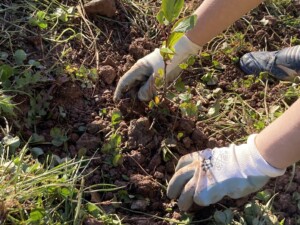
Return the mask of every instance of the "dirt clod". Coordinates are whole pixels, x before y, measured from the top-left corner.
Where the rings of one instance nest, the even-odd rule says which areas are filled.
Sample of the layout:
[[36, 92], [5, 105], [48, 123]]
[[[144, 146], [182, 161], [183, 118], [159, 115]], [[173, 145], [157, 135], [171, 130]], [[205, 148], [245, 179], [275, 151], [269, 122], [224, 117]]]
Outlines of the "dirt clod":
[[93, 0], [88, 3], [84, 5], [85, 12], [89, 15], [96, 14], [105, 16], [109, 17], [113, 17], [116, 13], [116, 7], [115, 0]]
[[101, 79], [107, 84], [112, 84], [114, 81], [116, 77], [116, 72], [114, 68], [112, 66], [106, 65], [107, 66], [102, 66], [100, 69], [99, 75], [100, 79]]
[[150, 176], [144, 176], [139, 174], [135, 174], [130, 177], [130, 181], [133, 185], [134, 190], [135, 188], [136, 193], [140, 194], [144, 197], [154, 198], [156, 195], [160, 193], [160, 187], [157, 183], [152, 180]]
[[133, 57], [136, 61], [137, 60], [141, 58], [147, 54], [151, 52], [149, 51], [151, 50], [145, 49], [145, 44], [146, 42], [144, 38], [137, 38], [129, 47], [129, 52]]
[[202, 148], [206, 147], [205, 146], [206, 141], [207, 143], [207, 138], [205, 134], [199, 129], [195, 129], [192, 134], [191, 138], [194, 142], [195, 143], [201, 147]]
[[145, 117], [135, 120], [131, 120], [128, 132], [129, 139], [128, 140], [128, 146], [130, 149], [134, 149], [138, 147], [139, 145], [146, 146], [149, 142], [153, 140], [153, 138], [154, 134], [152, 130], [149, 130], [151, 125], [149, 119]]
[[76, 143], [76, 145], [77, 149], [86, 148], [88, 150], [96, 150], [100, 143], [100, 138], [97, 137], [93, 135], [86, 133], [84, 133], [79, 139]]
[[194, 129], [195, 125], [192, 121], [184, 119], [183, 119], [178, 122], [179, 126], [178, 129], [179, 131], [183, 131], [187, 134], [191, 134], [193, 131], [193, 127]]
[[134, 210], [145, 211], [148, 205], [148, 202], [145, 200], [135, 200], [137, 201], [133, 201], [131, 205], [131, 209]]

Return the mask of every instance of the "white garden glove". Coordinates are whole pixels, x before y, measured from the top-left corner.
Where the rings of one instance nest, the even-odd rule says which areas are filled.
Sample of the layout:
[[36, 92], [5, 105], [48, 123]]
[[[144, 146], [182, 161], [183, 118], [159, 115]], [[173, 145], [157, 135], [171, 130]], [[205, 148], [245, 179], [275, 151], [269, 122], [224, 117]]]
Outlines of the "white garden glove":
[[[138, 93], [138, 98], [142, 101], [149, 101], [155, 96], [156, 90], [154, 82], [160, 68], [164, 70], [164, 62], [159, 49], [155, 49], [154, 51], [136, 62], [133, 66], [119, 81], [114, 94], [114, 101], [119, 101], [124, 93], [137, 86], [140, 86]], [[166, 78], [167, 76], [167, 82], [173, 81], [179, 74], [181, 70], [179, 66], [182, 63], [191, 55], [196, 55], [201, 48], [192, 42], [185, 36], [184, 36], [178, 40], [174, 47], [175, 51], [175, 54], [170, 63], [168, 64]]]
[[269, 178], [279, 176], [284, 174], [285, 170], [277, 169], [268, 164], [259, 153], [256, 147], [254, 140], [256, 135], [251, 135], [248, 139], [247, 144], [237, 145], [232, 144], [228, 147], [209, 149], [189, 154], [182, 157], [177, 164], [176, 171], [169, 183], [167, 194], [169, 198], [174, 199], [179, 197], [178, 204], [181, 211], [186, 211], [192, 206], [193, 202], [201, 206], [207, 206], [217, 202], [226, 196], [236, 199], [247, 195], [260, 189], [268, 182]]

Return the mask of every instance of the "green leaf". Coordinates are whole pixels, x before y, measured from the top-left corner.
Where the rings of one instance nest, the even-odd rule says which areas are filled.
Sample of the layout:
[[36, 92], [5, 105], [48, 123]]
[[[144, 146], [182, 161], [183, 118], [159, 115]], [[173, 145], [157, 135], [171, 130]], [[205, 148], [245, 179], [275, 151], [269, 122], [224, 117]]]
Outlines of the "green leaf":
[[179, 63], [179, 67], [183, 70], [186, 70], [187, 69], [189, 65], [185, 63], [181, 63], [180, 65]]
[[148, 105], [149, 108], [152, 109], [156, 106], [155, 102], [152, 100], [151, 100]]
[[29, 23], [34, 26], [37, 26], [42, 29], [46, 29], [48, 27], [47, 20], [46, 22], [45, 18], [47, 14], [46, 12], [42, 11], [38, 11], [36, 15], [33, 17], [29, 19]]
[[173, 27], [171, 32], [173, 33], [174, 32], [185, 33], [190, 30], [194, 27], [196, 23], [197, 17], [196, 15], [191, 15], [191, 16], [183, 18], [177, 21]]
[[32, 59], [28, 61], [28, 64], [34, 67], [38, 68], [42, 68], [41, 63], [35, 60], [32, 60]]
[[4, 82], [5, 81], [7, 80], [13, 75], [14, 71], [12, 67], [6, 64], [2, 65], [0, 67], [0, 81]]
[[179, 92], [184, 92], [186, 90], [184, 82], [180, 79], [182, 78], [178, 79], [176, 83], [175, 84], [175, 89]]
[[46, 15], [46, 12], [42, 11], [38, 11], [36, 15], [37, 19], [42, 20], [44, 20]]
[[38, 222], [42, 221], [43, 217], [44, 217], [45, 211], [44, 209], [33, 209], [33, 211], [32, 209], [30, 213], [29, 220], [32, 222]]
[[121, 145], [121, 141], [122, 141], [121, 135], [120, 135], [116, 133], [115, 133], [111, 135], [109, 140], [108, 143], [104, 144], [102, 147], [101, 151], [104, 153], [109, 153], [111, 151], [118, 152], [119, 150], [119, 146]]
[[120, 164], [122, 157], [122, 155], [120, 154], [116, 154], [113, 158], [112, 164], [114, 165], [112, 166], [118, 166]]
[[168, 54], [173, 55], [176, 53], [174, 51], [169, 48], [165, 47], [163, 47], [160, 49], [160, 53], [163, 55], [164, 54]]
[[14, 109], [16, 106], [12, 101], [12, 96], [7, 96], [0, 92], [0, 112], [5, 114], [8, 115], [13, 116], [15, 115], [14, 110]]
[[20, 49], [18, 51], [17, 49], [13, 56], [14, 60], [15, 60], [16, 64], [21, 65], [25, 62], [23, 61], [26, 60], [27, 56], [27, 55], [24, 50]]
[[168, 39], [167, 41], [167, 45], [169, 49], [175, 48], [174, 47], [175, 45], [184, 34], [185, 33], [171, 33], [171, 34]]
[[34, 158], [38, 158], [40, 156], [44, 154], [44, 153], [43, 149], [36, 147], [32, 148], [31, 147], [30, 151]]
[[191, 56], [187, 59], [186, 63], [190, 66], [194, 65], [194, 64], [196, 60], [195, 56], [191, 55], [193, 56]]
[[60, 194], [66, 198], [69, 197], [71, 197], [73, 193], [69, 188], [64, 187], [60, 189]]
[[55, 146], [58, 147], [62, 145], [62, 144], [68, 140], [67, 136], [64, 135], [60, 128], [55, 127], [50, 130], [50, 136], [54, 139], [50, 142]]
[[272, 195], [269, 191], [265, 190], [266, 191], [261, 191], [256, 194], [256, 198], [263, 202], [264, 203], [266, 203], [272, 196]]
[[67, 22], [68, 20], [68, 14], [61, 8], [57, 8], [55, 12], [54, 13], [54, 14], [57, 18], [63, 22]]
[[216, 75], [215, 76], [214, 71], [210, 72], [209, 72], [202, 76], [201, 80], [207, 84], [208, 85], [216, 85], [218, 83], [218, 79]]
[[36, 134], [38, 133], [33, 133], [31, 139], [31, 143], [44, 142], [45, 140], [44, 136], [42, 135]]
[[94, 217], [97, 218], [101, 215], [102, 212], [100, 208], [96, 205], [92, 203], [89, 202], [86, 204], [88, 212]]
[[230, 209], [226, 209], [226, 210], [222, 212], [223, 211], [216, 211], [214, 214], [214, 219], [217, 223], [226, 225], [231, 224], [233, 218], [233, 214], [231, 210]]
[[157, 21], [161, 24], [163, 25], [165, 20], [165, 18], [164, 13], [161, 9], [156, 16]]
[[210, 54], [206, 52], [202, 52], [201, 54], [201, 58], [206, 60], [210, 60], [211, 59], [211, 55]]
[[122, 119], [122, 115], [120, 111], [114, 111], [112, 114], [111, 121], [113, 126], [114, 126], [120, 123]]
[[220, 110], [220, 105], [218, 101], [208, 110], [207, 116], [208, 115], [210, 117], [212, 117], [218, 115]]
[[160, 49], [160, 53], [163, 58], [168, 60], [172, 58], [175, 53], [173, 50], [167, 47], [163, 47]]
[[20, 138], [18, 136], [14, 137], [10, 135], [5, 136], [2, 140], [2, 144], [5, 146], [9, 146], [9, 147], [11, 151], [15, 151], [20, 145]]
[[197, 106], [193, 103], [189, 103], [185, 102], [181, 104], [180, 105], [179, 107], [181, 111], [184, 116], [194, 117], [198, 115], [198, 110]]
[[192, 99], [193, 95], [192, 97], [192, 94], [188, 93], [181, 93], [183, 94], [179, 94], [179, 99], [180, 99], [185, 102], [186, 102]]
[[184, 0], [162, 0], [161, 10], [163, 11], [165, 17], [168, 21], [168, 22], [172, 23], [174, 20], [178, 18], [178, 16], [179, 16], [184, 4]]
[[179, 132], [177, 135], [177, 139], [180, 140], [183, 136], [184, 138], [184, 133], [183, 132]]
[[111, 138], [110, 142], [112, 146], [112, 148], [116, 149], [117, 148], [121, 145], [121, 141], [122, 141], [121, 135], [120, 135], [116, 133], [112, 135]]

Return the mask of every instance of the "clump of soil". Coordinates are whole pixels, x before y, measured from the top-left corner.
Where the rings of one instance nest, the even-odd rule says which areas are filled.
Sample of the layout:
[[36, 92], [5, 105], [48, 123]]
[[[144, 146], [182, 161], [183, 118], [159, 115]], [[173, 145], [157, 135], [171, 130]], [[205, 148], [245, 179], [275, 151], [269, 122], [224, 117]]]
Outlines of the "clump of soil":
[[113, 17], [116, 13], [117, 9], [116, 8], [115, 0], [91, 0], [91, 1], [85, 4], [84, 6], [85, 12], [89, 15], [97, 14], [109, 17]]

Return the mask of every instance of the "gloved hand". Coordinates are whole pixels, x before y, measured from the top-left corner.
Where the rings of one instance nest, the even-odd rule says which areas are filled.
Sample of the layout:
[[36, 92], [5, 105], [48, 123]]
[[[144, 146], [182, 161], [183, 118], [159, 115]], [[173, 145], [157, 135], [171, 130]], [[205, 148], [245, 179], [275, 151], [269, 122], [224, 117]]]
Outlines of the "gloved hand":
[[[160, 68], [164, 70], [164, 62], [159, 49], [155, 49], [154, 51], [136, 62], [134, 66], [127, 72], [125, 74], [119, 81], [114, 94], [114, 101], [119, 101], [124, 93], [137, 86], [141, 86], [138, 92], [138, 98], [142, 101], [149, 101], [155, 96], [156, 90], [154, 82]], [[175, 50], [175, 54], [171, 61], [167, 66], [167, 82], [173, 81], [179, 74], [181, 70], [179, 66], [182, 63], [191, 55], [197, 54], [201, 47], [193, 43], [184, 35], [174, 46]]]
[[266, 162], [257, 150], [254, 140], [256, 135], [250, 135], [246, 144], [238, 145], [233, 144], [228, 147], [209, 149], [202, 151], [196, 152], [183, 156], [179, 161], [177, 165], [175, 174], [170, 181], [167, 190], [167, 196], [173, 200], [179, 197], [178, 204], [181, 211], [186, 211], [192, 206], [193, 202], [201, 206], [207, 206], [217, 202], [226, 196], [236, 199], [247, 195], [260, 189], [266, 184], [270, 177], [276, 177], [284, 174], [285, 170], [275, 168]]

